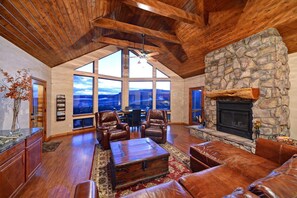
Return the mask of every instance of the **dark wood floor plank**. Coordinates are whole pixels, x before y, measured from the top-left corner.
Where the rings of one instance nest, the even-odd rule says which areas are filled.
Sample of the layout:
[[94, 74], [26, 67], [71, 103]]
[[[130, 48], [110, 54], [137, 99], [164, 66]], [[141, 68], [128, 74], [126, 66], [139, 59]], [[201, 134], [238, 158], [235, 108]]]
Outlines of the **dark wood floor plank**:
[[[42, 165], [37, 171], [37, 172], [20, 192], [17, 196], [22, 198], [35, 197], [53, 197], [66, 198], [73, 197], [76, 185], [81, 182], [89, 179], [93, 156], [94, 146], [97, 143], [94, 132], [88, 132], [90, 133], [79, 134], [71, 136], [67, 136], [54, 139], [50, 141], [62, 141], [62, 142], [55, 152], [43, 153], [42, 157]], [[189, 130], [183, 125], [172, 125], [168, 127], [168, 131], [167, 138], [168, 142], [174, 145], [185, 153], [188, 153], [190, 145], [203, 142], [204, 141], [189, 135]], [[132, 129], [131, 138], [140, 138], [140, 132], [136, 131], [136, 127]]]

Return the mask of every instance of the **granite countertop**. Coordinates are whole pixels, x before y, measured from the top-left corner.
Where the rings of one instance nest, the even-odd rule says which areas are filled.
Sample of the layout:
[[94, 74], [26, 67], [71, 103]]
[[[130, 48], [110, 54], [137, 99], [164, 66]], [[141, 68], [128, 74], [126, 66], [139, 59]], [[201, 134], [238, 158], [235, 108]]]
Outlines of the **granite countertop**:
[[42, 128], [24, 128], [26, 129], [21, 129], [20, 132], [11, 133], [10, 130], [0, 130], [0, 153], [2, 153], [15, 145], [23, 141], [29, 137], [37, 133], [42, 131]]

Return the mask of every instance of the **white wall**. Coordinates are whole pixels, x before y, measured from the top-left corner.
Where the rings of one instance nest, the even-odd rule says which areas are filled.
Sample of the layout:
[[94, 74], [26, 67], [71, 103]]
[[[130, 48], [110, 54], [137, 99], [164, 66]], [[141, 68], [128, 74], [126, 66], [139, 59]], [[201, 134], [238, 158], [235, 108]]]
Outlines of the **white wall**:
[[[47, 131], [50, 132], [50, 113], [49, 109], [51, 109], [50, 100], [51, 102], [51, 90], [50, 86], [51, 82], [51, 75], [50, 68], [46, 65], [24, 51], [0, 36], [0, 68], [12, 75], [18, 70], [26, 68], [30, 69], [31, 75], [35, 77], [43, 80], [47, 82]], [[12, 121], [12, 100], [8, 98], [3, 98], [4, 93], [0, 93], [0, 129], [10, 129]], [[19, 115], [19, 122], [21, 128], [29, 128], [29, 101], [22, 101], [21, 105], [21, 109]], [[4, 81], [2, 74], [0, 74], [0, 82]]]
[[290, 69], [290, 74], [289, 78], [290, 78], [291, 87], [289, 91], [290, 103], [289, 102], [290, 114], [290, 125], [291, 123], [290, 132], [290, 136], [295, 139], [297, 139], [297, 53], [292, 53], [294, 54], [289, 54], [289, 58], [288, 62]]
[[203, 74], [204, 75], [200, 75], [184, 79], [184, 91], [183, 95], [184, 99], [183, 116], [183, 122], [189, 124], [189, 92], [190, 88], [201, 87], [203, 87], [205, 84], [205, 75]]

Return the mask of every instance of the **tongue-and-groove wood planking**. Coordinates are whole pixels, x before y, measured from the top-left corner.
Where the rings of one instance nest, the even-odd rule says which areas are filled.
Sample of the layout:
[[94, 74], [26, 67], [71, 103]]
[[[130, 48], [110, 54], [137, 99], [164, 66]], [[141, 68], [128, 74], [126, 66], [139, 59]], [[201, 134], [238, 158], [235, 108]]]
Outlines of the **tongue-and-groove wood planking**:
[[[268, 28], [274, 27], [278, 29], [290, 53], [297, 52], [296, 38], [297, 28], [297, 1], [293, 0], [224, 0], [220, 1], [214, 0], [158, 0], [159, 4], [150, 0], [42, 0], [1, 0], [0, 5], [0, 35], [51, 67], [53, 67], [113, 43], [93, 42], [100, 40], [101, 36], [126, 41], [118, 43], [119, 47], [126, 47], [119, 44], [128, 42], [137, 43], [141, 42], [141, 35], [136, 29], [146, 28], [161, 35], [165, 35], [177, 39], [176, 45], [168, 41], [153, 35], [145, 37], [148, 44], [161, 48], [165, 52], [156, 57], [163, 64], [184, 78], [204, 73], [204, 56], [209, 52], [232, 43]], [[115, 25], [122, 24], [131, 24], [129, 31], [124, 32], [117, 27], [97, 27], [92, 22], [100, 17], [118, 21]], [[162, 5], [162, 14], [155, 5]], [[150, 9], [143, 9], [140, 5], [148, 5]], [[201, 24], [202, 20], [206, 24]], [[138, 26], [140, 28], [132, 28]]]

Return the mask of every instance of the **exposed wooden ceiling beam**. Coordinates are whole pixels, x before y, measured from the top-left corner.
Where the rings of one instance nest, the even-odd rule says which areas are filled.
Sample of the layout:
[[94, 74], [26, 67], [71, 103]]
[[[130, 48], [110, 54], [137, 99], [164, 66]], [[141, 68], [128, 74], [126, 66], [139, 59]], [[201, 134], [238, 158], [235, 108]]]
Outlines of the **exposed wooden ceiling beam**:
[[152, 37], [161, 39], [165, 41], [173, 43], [180, 44], [180, 42], [178, 38], [174, 35], [146, 28], [135, 25], [130, 24], [110, 19], [104, 18], [98, 18], [93, 21], [93, 25], [97, 27], [115, 30], [118, 31], [135, 34], [136, 33], [140, 34], [144, 34]]
[[205, 25], [209, 24], [208, 23], [209, 14], [207, 10], [205, 8], [205, 0], [196, 0], [196, 10], [198, 15], [202, 17], [201, 18]]
[[[126, 48], [141, 49], [142, 49], [142, 44], [140, 43], [136, 43], [129, 41], [125, 40], [117, 39], [106, 37], [101, 37], [97, 39], [92, 40], [95, 42], [99, 42], [107, 44], [112, 45], [118, 46]], [[160, 52], [160, 53], [164, 52], [164, 50], [158, 47], [149, 45], [144, 45], [144, 49], [145, 51]]]
[[122, 2], [128, 5], [130, 5], [156, 14], [170, 18], [192, 24], [197, 24], [197, 25], [202, 27], [205, 25], [204, 20], [204, 16], [202, 15], [197, 15], [192, 13], [186, 12], [187, 11], [181, 9], [156, 0], [122, 0]]

